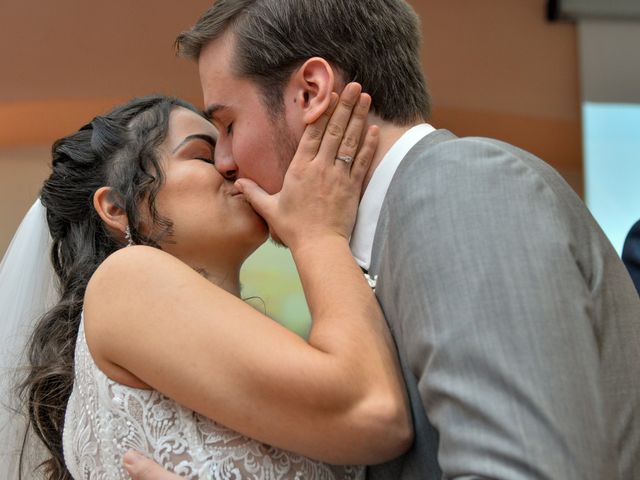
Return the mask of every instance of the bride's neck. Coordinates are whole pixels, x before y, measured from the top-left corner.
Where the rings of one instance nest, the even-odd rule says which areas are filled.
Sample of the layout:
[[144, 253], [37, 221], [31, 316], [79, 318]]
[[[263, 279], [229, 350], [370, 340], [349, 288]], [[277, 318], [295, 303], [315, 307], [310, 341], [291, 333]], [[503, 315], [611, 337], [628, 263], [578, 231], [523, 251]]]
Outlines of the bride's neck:
[[212, 283], [225, 290], [235, 296], [240, 298], [240, 267], [227, 269], [200, 267], [193, 266], [194, 270]]

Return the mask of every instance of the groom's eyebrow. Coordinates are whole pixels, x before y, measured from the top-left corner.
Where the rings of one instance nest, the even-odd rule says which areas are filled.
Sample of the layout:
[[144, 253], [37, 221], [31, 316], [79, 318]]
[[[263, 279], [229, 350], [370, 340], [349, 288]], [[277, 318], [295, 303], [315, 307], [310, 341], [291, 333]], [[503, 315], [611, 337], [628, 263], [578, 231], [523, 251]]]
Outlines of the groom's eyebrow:
[[215, 104], [208, 106], [204, 112], [203, 113], [204, 115], [207, 119], [212, 120], [215, 115], [220, 111], [228, 108], [228, 106], [223, 104]]

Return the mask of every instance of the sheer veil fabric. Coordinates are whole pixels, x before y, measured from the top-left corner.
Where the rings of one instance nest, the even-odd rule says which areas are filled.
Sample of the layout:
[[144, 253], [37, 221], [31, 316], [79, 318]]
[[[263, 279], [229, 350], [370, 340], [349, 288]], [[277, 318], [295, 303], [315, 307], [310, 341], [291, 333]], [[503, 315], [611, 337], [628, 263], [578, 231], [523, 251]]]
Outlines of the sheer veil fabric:
[[[28, 365], [25, 348], [36, 322], [45, 312], [56, 304], [57, 298], [56, 278], [50, 259], [51, 240], [46, 220], [46, 210], [38, 198], [23, 219], [0, 265], [0, 470], [2, 478], [17, 479], [20, 465], [20, 453], [22, 449], [27, 425], [26, 414], [15, 396], [15, 385], [21, 380]], [[22, 478], [29, 479], [36, 478], [33, 469], [45, 459], [44, 448], [40, 446], [32, 432], [26, 439], [25, 457], [22, 462]]]

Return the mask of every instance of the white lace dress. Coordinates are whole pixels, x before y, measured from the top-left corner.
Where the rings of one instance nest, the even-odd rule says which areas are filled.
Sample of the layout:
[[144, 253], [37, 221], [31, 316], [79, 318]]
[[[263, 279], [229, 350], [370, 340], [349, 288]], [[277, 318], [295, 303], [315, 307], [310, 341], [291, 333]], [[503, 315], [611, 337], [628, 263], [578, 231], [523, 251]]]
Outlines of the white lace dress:
[[331, 466], [257, 442], [228, 429], [180, 405], [156, 391], [136, 389], [114, 382], [99, 370], [90, 354], [81, 322], [76, 346], [74, 387], [67, 407], [63, 437], [64, 456], [67, 467], [76, 480], [128, 480], [129, 476], [122, 466], [122, 455], [131, 448], [145, 454], [166, 468], [188, 479], [234, 480], [247, 479], [283, 480], [288, 479], [339, 480], [364, 479], [364, 467]]

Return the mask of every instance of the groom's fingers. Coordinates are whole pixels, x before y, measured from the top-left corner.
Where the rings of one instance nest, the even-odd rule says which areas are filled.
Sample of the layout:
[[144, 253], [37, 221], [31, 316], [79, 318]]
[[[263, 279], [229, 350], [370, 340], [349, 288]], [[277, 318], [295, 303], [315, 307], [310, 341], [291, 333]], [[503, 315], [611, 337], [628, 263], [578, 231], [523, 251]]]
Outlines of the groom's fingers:
[[129, 451], [124, 456], [124, 465], [132, 480], [180, 480], [182, 477], [169, 472], [151, 460], [135, 452]]

